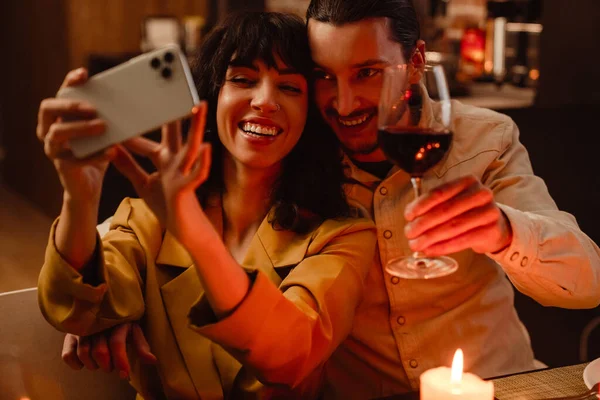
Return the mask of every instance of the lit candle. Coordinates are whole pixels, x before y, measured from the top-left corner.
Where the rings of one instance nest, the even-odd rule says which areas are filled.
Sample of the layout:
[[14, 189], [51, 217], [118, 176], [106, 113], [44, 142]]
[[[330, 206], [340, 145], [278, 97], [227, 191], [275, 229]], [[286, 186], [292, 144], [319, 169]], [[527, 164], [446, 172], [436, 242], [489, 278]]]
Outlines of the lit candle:
[[458, 349], [454, 356], [451, 369], [447, 367], [439, 367], [425, 371], [420, 377], [420, 400], [427, 400], [452, 399], [471, 400], [493, 400], [494, 392], [493, 382], [487, 382], [475, 375], [470, 373], [463, 373], [463, 353], [461, 349]]

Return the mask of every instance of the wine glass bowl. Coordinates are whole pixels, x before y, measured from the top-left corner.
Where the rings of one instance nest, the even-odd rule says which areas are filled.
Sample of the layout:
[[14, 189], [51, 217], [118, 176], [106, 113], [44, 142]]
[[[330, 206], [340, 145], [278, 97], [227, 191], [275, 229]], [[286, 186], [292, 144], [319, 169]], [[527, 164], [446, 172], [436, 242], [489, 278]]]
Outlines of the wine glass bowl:
[[[384, 70], [382, 89], [379, 105], [378, 126], [378, 144], [389, 160], [410, 175], [416, 199], [420, 194], [422, 177], [429, 170], [443, 160], [452, 143], [452, 123], [451, 112], [452, 108], [444, 72], [441, 65], [424, 65], [417, 67], [411, 64], [403, 64], [389, 67]], [[386, 265], [386, 271], [392, 275], [409, 279], [429, 279], [448, 275], [456, 271], [458, 265], [455, 260], [447, 256], [431, 257], [416, 252], [412, 255], [391, 260]], [[426, 88], [430, 88], [438, 98], [434, 102], [429, 96]]]

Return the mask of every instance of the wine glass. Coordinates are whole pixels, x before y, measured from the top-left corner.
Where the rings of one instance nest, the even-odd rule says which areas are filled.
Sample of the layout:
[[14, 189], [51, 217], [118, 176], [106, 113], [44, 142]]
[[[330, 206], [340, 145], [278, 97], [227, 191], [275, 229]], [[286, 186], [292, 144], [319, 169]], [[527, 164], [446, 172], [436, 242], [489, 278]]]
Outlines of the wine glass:
[[[442, 65], [424, 65], [402, 64], [388, 67], [384, 70], [381, 98], [379, 104], [378, 127], [378, 139], [379, 145], [389, 160], [409, 174], [416, 198], [421, 194], [421, 180], [424, 173], [441, 161], [448, 150], [452, 140], [452, 121], [451, 114], [452, 108], [445, 74]], [[386, 271], [392, 275], [409, 279], [427, 279], [445, 276], [454, 272], [459, 267], [455, 260], [447, 256], [435, 257], [428, 257], [416, 251], [412, 256], [398, 258], [389, 261], [386, 266]]]

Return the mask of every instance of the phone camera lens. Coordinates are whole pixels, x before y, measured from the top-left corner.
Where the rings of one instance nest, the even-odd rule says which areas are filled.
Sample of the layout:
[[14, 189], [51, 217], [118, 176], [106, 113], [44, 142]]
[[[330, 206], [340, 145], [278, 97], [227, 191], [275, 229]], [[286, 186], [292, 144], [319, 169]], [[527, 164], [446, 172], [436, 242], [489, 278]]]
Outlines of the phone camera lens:
[[174, 57], [173, 53], [169, 52], [166, 52], [164, 55], [164, 61], [168, 63], [172, 63], [174, 59]]
[[153, 69], [158, 69], [160, 67], [161, 63], [159, 59], [155, 57], [154, 59], [153, 57], [150, 63], [150, 64]]
[[162, 69], [161, 73], [163, 78], [168, 79], [172, 76], [172, 70], [170, 68], [166, 67]]

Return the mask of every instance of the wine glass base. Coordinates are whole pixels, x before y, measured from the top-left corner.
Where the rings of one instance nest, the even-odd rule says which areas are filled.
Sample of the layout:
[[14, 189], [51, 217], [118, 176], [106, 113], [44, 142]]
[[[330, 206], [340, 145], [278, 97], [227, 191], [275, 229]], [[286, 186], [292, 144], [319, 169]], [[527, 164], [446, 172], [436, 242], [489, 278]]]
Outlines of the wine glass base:
[[386, 266], [386, 271], [391, 275], [406, 279], [429, 279], [441, 277], [449, 275], [455, 272], [458, 268], [458, 263], [453, 259], [447, 256], [433, 257], [421, 257], [417, 258], [411, 256], [407, 257], [403, 257], [390, 261]]

